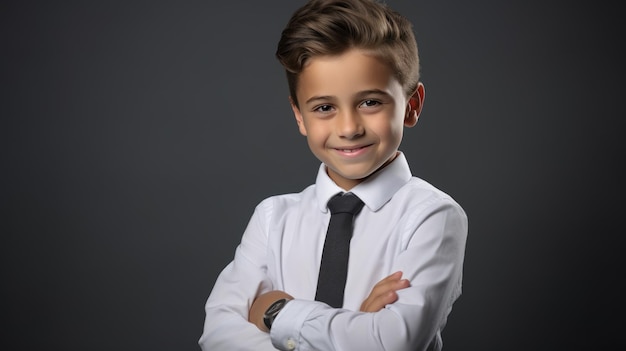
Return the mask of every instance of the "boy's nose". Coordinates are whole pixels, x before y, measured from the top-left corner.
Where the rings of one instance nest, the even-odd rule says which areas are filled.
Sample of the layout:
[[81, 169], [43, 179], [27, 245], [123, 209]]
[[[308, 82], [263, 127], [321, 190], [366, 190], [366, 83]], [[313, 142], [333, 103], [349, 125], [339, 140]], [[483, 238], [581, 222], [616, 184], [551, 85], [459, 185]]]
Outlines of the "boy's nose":
[[339, 136], [345, 138], [351, 139], [360, 136], [364, 133], [364, 129], [362, 125], [360, 116], [356, 113], [351, 111], [350, 112], [340, 113], [337, 119], [337, 128]]

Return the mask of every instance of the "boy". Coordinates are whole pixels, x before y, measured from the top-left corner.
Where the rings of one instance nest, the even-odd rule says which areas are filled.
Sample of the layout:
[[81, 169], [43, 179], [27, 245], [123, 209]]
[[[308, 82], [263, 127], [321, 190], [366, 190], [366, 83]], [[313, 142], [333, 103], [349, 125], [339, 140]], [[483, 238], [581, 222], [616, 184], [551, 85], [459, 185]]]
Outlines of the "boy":
[[[467, 226], [467, 219], [463, 210], [451, 197], [411, 174], [404, 154], [399, 150], [404, 128], [415, 126], [424, 102], [424, 86], [419, 80], [419, 58], [411, 24], [400, 15], [374, 0], [311, 0], [295, 12], [283, 32], [275, 54], [287, 72], [291, 105], [300, 133], [306, 136], [309, 147], [321, 163], [315, 183], [300, 192], [269, 197], [256, 207], [232, 261], [220, 274], [206, 303], [206, 318], [199, 344], [203, 350], [441, 350], [441, 334], [454, 302], [460, 295]], [[326, 204], [335, 194], [352, 193], [365, 203], [353, 222], [354, 231], [350, 242], [348, 270], [342, 303], [335, 307], [315, 299], [327, 227], [331, 216]]]

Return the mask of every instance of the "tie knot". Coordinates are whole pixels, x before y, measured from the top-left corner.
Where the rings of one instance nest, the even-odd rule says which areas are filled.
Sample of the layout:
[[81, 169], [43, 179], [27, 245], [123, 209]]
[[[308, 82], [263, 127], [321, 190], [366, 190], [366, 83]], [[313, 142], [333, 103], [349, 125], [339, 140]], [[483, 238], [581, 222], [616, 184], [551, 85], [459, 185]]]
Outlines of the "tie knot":
[[351, 193], [339, 193], [331, 198], [328, 203], [328, 207], [331, 213], [331, 214], [344, 213], [350, 213], [355, 216], [362, 208], [364, 204], [357, 196]]

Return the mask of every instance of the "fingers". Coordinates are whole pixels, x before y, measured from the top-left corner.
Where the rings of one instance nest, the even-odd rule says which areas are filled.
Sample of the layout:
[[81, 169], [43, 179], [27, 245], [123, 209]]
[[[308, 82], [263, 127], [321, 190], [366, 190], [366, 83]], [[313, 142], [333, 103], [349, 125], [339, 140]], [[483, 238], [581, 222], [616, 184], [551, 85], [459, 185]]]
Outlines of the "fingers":
[[398, 280], [402, 277], [402, 273], [401, 271], [397, 271], [384, 278], [378, 283], [376, 284], [378, 285], [385, 282]]
[[376, 284], [367, 298], [362, 304], [360, 310], [364, 312], [376, 312], [383, 308], [388, 304], [394, 303], [398, 298], [397, 290], [403, 289], [410, 286], [410, 282], [406, 279], [402, 279], [402, 272], [398, 271], [384, 278]]

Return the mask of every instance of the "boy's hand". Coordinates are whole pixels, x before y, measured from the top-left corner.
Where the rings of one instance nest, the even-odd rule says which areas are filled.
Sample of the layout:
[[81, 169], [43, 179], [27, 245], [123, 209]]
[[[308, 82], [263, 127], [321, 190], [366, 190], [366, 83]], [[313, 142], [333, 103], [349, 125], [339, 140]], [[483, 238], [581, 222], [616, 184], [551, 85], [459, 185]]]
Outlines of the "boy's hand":
[[[411, 283], [406, 279], [401, 279], [403, 273], [398, 271], [379, 281], [374, 287], [367, 298], [360, 307], [360, 311], [365, 312], [376, 312], [383, 308], [388, 304], [395, 302], [398, 298], [396, 291], [402, 289], [409, 287]], [[258, 329], [265, 332], [269, 332], [263, 321], [263, 315], [272, 303], [282, 298], [294, 299], [292, 296], [282, 291], [274, 290], [263, 294], [257, 297], [252, 304], [249, 312], [248, 321], [256, 325]]]
[[275, 291], [270, 291], [259, 296], [254, 300], [251, 306], [249, 313], [248, 321], [256, 325], [260, 330], [266, 332], [270, 332], [264, 323], [263, 318], [266, 311], [272, 303], [282, 298], [293, 299], [292, 296], [282, 291], [274, 290]]
[[365, 312], [376, 312], [380, 310], [388, 304], [394, 303], [398, 299], [397, 290], [406, 288], [410, 286], [408, 279], [401, 279], [403, 273], [399, 271], [388, 276], [377, 283], [374, 287], [369, 295], [360, 307], [360, 311]]

